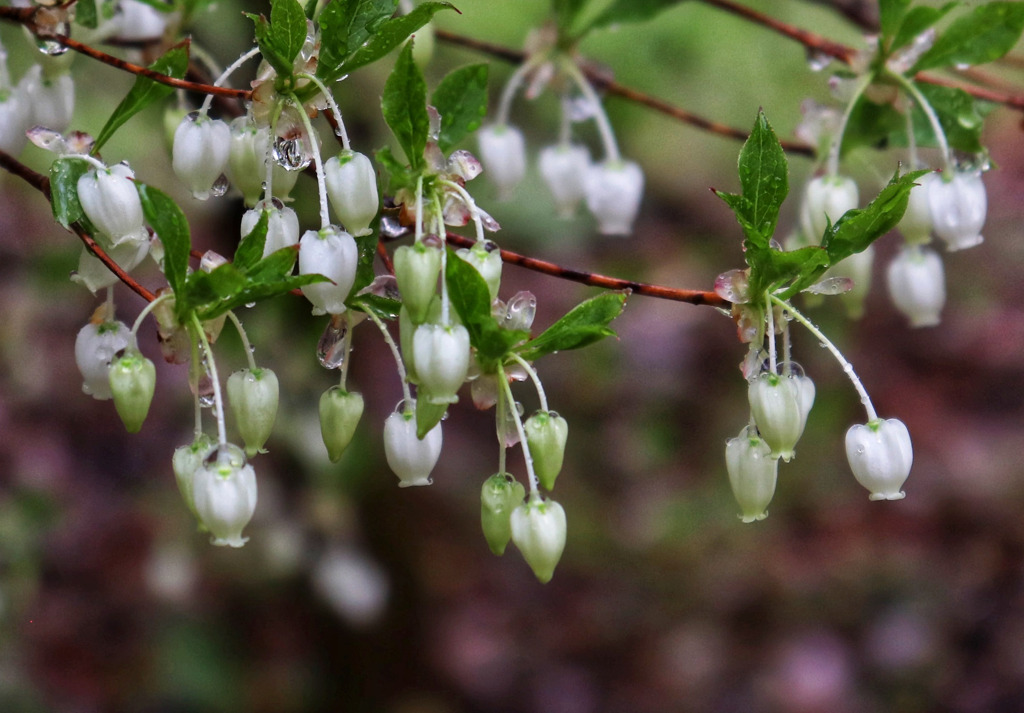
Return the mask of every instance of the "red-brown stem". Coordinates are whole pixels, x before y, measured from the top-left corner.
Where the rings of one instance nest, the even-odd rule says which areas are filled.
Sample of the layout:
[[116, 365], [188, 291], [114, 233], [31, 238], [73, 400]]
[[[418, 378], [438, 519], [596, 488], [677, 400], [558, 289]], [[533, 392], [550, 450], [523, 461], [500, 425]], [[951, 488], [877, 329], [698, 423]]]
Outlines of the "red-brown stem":
[[716, 7], [768, 28], [800, 43], [809, 49], [835, 58], [847, 64], [851, 62], [857, 53], [855, 49], [828, 39], [817, 34], [789, 24], [776, 19], [731, 0], [700, 0], [706, 4]]
[[[727, 308], [731, 305], [713, 291], [691, 290], [639, 282], [568, 268], [507, 250], [500, 249], [502, 260], [537, 272], [591, 286], [614, 290], [629, 290], [634, 294], [692, 304]], [[455, 246], [471, 248], [477, 240], [448, 232], [446, 240]]]
[[[593, 85], [607, 93], [647, 107], [681, 122], [724, 137], [745, 141], [750, 136], [747, 132], [700, 116], [645, 93], [621, 84], [581, 65], [581, 69]], [[521, 64], [526, 58], [523, 52], [441, 30], [437, 30], [435, 34], [437, 38], [449, 43], [471, 49], [514, 64]], [[803, 143], [782, 140], [783, 149], [793, 154], [811, 156], [815, 153], [813, 148]]]
[[[130, 277], [96, 242], [78, 223], [71, 223], [70, 228], [94, 254], [99, 259], [116, 275], [118, 279], [148, 302], [155, 300], [155, 295]], [[24, 180], [30, 185], [41, 192], [47, 199], [51, 201], [50, 182], [49, 177], [32, 170], [5, 152], [0, 151], [0, 167]]]
[[[706, 4], [716, 7], [773, 30], [804, 45], [807, 49], [833, 57], [849, 65], [858, 54], [854, 48], [827, 39], [816, 34], [788, 24], [730, 0], [700, 0]], [[1019, 110], [1024, 110], [1024, 96], [1007, 93], [988, 88], [965, 84], [942, 78], [933, 74], [921, 72], [915, 76], [914, 80], [936, 85], [959, 89], [976, 98], [998, 103]]]

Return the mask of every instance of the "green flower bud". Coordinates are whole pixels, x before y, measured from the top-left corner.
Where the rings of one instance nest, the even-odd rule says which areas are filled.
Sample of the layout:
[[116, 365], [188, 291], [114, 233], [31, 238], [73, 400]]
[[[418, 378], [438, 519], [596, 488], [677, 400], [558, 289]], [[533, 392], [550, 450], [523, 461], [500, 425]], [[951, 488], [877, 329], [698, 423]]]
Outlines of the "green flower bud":
[[506, 473], [496, 473], [486, 480], [482, 487], [481, 498], [481, 521], [484, 534], [492, 553], [499, 556], [503, 554], [512, 535], [510, 515], [516, 507], [522, 503], [525, 496], [524, 486]]
[[426, 321], [431, 301], [436, 293], [441, 266], [441, 249], [418, 243], [412, 246], [403, 246], [396, 249], [393, 257], [395, 274], [402, 301], [414, 323], [420, 324]]
[[563, 463], [565, 446], [568, 433], [568, 425], [565, 419], [555, 412], [539, 411], [526, 420], [524, 425], [527, 441], [535, 472], [541, 485], [548, 490], [552, 490]]
[[[216, 444], [214, 440], [205, 434], [199, 434], [192, 444], [178, 447], [174, 452], [172, 460], [172, 466], [178, 488], [189, 511], [198, 519], [193, 496], [193, 482], [196, 471], [203, 466], [204, 459], [212, 450]], [[200, 522], [200, 529], [206, 528]]]
[[563, 508], [556, 502], [537, 497], [516, 507], [510, 518], [512, 539], [521, 552], [540, 582], [547, 583], [552, 578], [554, 570], [563, 552], [566, 540], [566, 518]]
[[128, 351], [121, 357], [112, 362], [109, 369], [109, 379], [115, 407], [128, 432], [137, 433], [145, 420], [154, 394], [156, 378], [155, 367], [152, 361], [136, 351]]
[[272, 370], [264, 368], [252, 370], [246, 369], [232, 373], [227, 382], [228, 398], [248, 457], [252, 457], [261, 451], [272, 430], [277, 413], [279, 398], [279, 386], [277, 377]]
[[338, 462], [351, 441], [364, 409], [364, 401], [361, 394], [343, 390], [340, 386], [334, 386], [322, 394], [319, 403], [319, 413], [321, 432], [331, 462]]

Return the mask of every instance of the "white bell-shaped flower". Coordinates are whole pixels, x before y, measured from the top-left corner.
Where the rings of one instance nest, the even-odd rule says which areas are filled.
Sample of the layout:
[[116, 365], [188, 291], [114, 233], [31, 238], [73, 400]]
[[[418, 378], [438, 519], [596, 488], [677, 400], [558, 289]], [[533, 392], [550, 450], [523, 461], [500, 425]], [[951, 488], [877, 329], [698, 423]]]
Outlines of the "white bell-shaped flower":
[[387, 417], [384, 428], [384, 442], [386, 459], [389, 466], [400, 480], [399, 487], [428, 485], [432, 483], [430, 475], [439, 458], [442, 446], [442, 432], [440, 422], [426, 434], [422, 440], [417, 437], [417, 429], [413, 409], [407, 412], [397, 411]]
[[299, 271], [301, 275], [322, 274], [334, 282], [323, 282], [302, 286], [302, 292], [313, 305], [313, 314], [341, 314], [346, 310], [345, 302], [354, 284], [358, 260], [358, 249], [353, 236], [333, 226], [329, 226], [318, 231], [310, 230], [305, 233], [300, 241], [299, 262]]
[[109, 377], [110, 363], [117, 353], [125, 349], [131, 340], [129, 327], [120, 322], [111, 321], [97, 323], [91, 322], [83, 327], [77, 334], [75, 345], [75, 357], [76, 363], [83, 377], [83, 392], [99, 400], [106, 400], [112, 398], [112, 394]]
[[541, 150], [538, 161], [540, 173], [552, 196], [559, 218], [571, 218], [575, 214], [577, 207], [585, 194], [586, 178], [591, 166], [591, 157], [586, 147], [578, 144], [565, 143], [552, 146], [548, 146]]
[[30, 127], [31, 115], [31, 106], [30, 99], [24, 95], [18, 88], [0, 90], [0, 149], [15, 157], [19, 155], [27, 142], [26, 131]]
[[946, 300], [944, 269], [940, 255], [932, 249], [916, 245], [904, 247], [888, 267], [887, 276], [888, 291], [893, 302], [902, 313], [907, 316], [912, 327], [934, 326], [940, 322], [940, 315]]
[[543, 583], [550, 581], [565, 547], [567, 530], [566, 517], [562, 506], [553, 500], [543, 500], [538, 496], [531, 499], [515, 508], [510, 517], [511, 534], [512, 540], [520, 550], [539, 581]]
[[257, 483], [253, 467], [247, 463], [239, 447], [230, 445], [221, 447], [208, 463], [204, 464], [195, 471], [191, 482], [196, 515], [212, 535], [211, 543], [218, 546], [242, 547], [249, 539], [242, 536], [242, 531], [252, 518], [257, 502]]
[[19, 83], [22, 94], [29, 102], [29, 112], [28, 125], [39, 125], [60, 132], [64, 131], [70, 124], [74, 107], [75, 89], [74, 82], [70, 74], [64, 73], [49, 77], [44, 76], [41, 65], [34, 65]]
[[851, 469], [857, 481], [869, 491], [871, 500], [897, 500], [906, 497], [901, 488], [909, 475], [913, 461], [913, 451], [908, 428], [898, 419], [877, 419], [865, 425], [854, 425], [846, 433], [846, 450]]
[[369, 227], [379, 210], [379, 200], [376, 175], [370, 159], [362, 153], [347, 150], [329, 159], [324, 166], [328, 195], [335, 212], [344, 228], [355, 236], [369, 235], [372, 231]]
[[815, 177], [808, 183], [801, 208], [800, 217], [801, 228], [810, 244], [816, 245], [820, 243], [829, 221], [834, 225], [847, 211], [857, 208], [859, 201], [859, 192], [856, 182], [848, 177], [836, 175]]
[[929, 194], [931, 186], [935, 180], [942, 180], [934, 173], [928, 173], [916, 180], [918, 184], [910, 192], [906, 210], [897, 227], [908, 244], [925, 244], [931, 240], [932, 218]]
[[413, 336], [413, 350], [416, 372], [419, 383], [430, 403], [455, 403], [458, 399], [456, 393], [466, 378], [469, 364], [470, 352], [469, 332], [461, 325], [425, 324], [417, 326]]
[[249, 235], [260, 219], [262, 212], [266, 211], [268, 215], [267, 233], [263, 253], [263, 258], [283, 248], [296, 246], [299, 242], [299, 223], [297, 215], [293, 209], [272, 204], [260, 203], [256, 207], [245, 212], [241, 221], [241, 238]]
[[644, 176], [640, 166], [633, 162], [623, 161], [614, 162], [607, 161], [590, 167], [586, 175], [585, 188], [585, 195], [588, 208], [598, 221], [599, 232], [606, 235], [629, 235], [632, 231], [633, 223], [639, 210], [644, 184]]
[[498, 295], [503, 264], [500, 250], [496, 244], [490, 241], [477, 241], [472, 248], [461, 248], [455, 253], [459, 258], [474, 266], [486, 282], [491, 300], [495, 299]]
[[211, 454], [216, 446], [214, 440], [205, 434], [198, 434], [192, 444], [176, 447], [172, 459], [172, 467], [179, 491], [189, 511], [197, 517], [193, 493], [194, 489], [193, 485], [196, 472], [203, 466], [205, 458]]
[[525, 138], [518, 128], [504, 124], [485, 126], [477, 132], [480, 152], [480, 161], [488, 178], [497, 187], [499, 200], [509, 200], [514, 189], [525, 176], [526, 166]]
[[793, 457], [795, 445], [803, 432], [808, 414], [813, 404], [815, 393], [813, 381], [809, 377], [798, 375], [783, 375], [765, 372], [749, 383], [748, 397], [752, 413], [759, 432], [771, 449], [771, 458], [781, 458], [787, 462]]
[[222, 195], [223, 190], [214, 190], [227, 166], [231, 142], [231, 131], [226, 123], [218, 119], [211, 119], [201, 112], [192, 112], [182, 119], [174, 135], [172, 155], [172, 166], [176, 175], [189, 189], [197, 200], [206, 200], [213, 195]]
[[929, 188], [928, 195], [934, 233], [947, 243], [947, 250], [954, 251], [969, 248], [984, 242], [981, 231], [985, 221], [987, 210], [987, 199], [986, 192], [980, 173], [955, 173], [949, 181], [944, 176], [933, 181]]
[[[71, 280], [86, 287], [94, 294], [101, 289], [114, 284], [118, 281], [117, 276], [97, 257], [87, 248], [83, 246], [79, 261], [78, 268], [71, 274]], [[150, 252], [151, 243], [148, 239], [142, 238], [127, 241], [106, 249], [107, 255], [117, 263], [125, 272], [129, 272], [139, 265]]]
[[749, 427], [745, 427], [737, 437], [728, 440], [726, 446], [726, 463], [730, 484], [736, 500], [741, 510], [740, 518], [745, 524], [764, 519], [767, 515], [766, 509], [774, 494], [777, 481], [778, 459], [771, 456], [771, 447]]
[[[239, 117], [230, 123], [231, 135], [227, 172], [230, 182], [241, 192], [246, 206], [254, 207], [264, 195], [267, 175], [267, 163], [271, 150], [270, 131], [268, 127], [258, 127], [247, 117]], [[295, 184], [300, 172], [288, 170], [275, 161], [271, 160], [272, 195], [281, 199], [287, 198]]]
[[125, 175], [127, 170], [119, 165], [107, 170], [91, 170], [80, 177], [77, 184], [78, 198], [85, 214], [101, 233], [108, 238], [113, 246], [126, 242], [148, 241], [148, 233], [145, 228], [143, 209], [134, 181]]

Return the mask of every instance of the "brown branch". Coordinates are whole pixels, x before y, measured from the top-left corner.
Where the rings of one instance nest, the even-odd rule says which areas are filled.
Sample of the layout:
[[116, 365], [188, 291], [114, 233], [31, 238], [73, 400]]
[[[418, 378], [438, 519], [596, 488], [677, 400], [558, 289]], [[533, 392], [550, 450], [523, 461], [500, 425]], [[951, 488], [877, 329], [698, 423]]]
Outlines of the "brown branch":
[[[591, 286], [614, 290], [628, 290], [635, 294], [672, 301], [726, 308], [731, 307], [729, 303], [713, 291], [690, 290], [634, 281], [568, 268], [546, 261], [530, 257], [501, 248], [500, 253], [503, 261], [541, 273]], [[448, 232], [446, 238], [449, 243], [462, 247], [471, 248], [477, 241], [473, 239]]]
[[251, 98], [251, 90], [247, 90], [222, 87], [180, 79], [131, 63], [103, 52], [64, 35], [54, 34], [52, 39], [80, 53], [104, 63], [127, 72], [142, 76], [162, 84], [176, 88], [206, 94], [247, 100]]
[[[130, 277], [77, 222], [70, 224], [70, 230], [76, 234], [93, 254], [127, 286], [148, 302], [155, 300], [155, 295]], [[42, 193], [48, 200], [52, 201], [49, 177], [35, 171], [26, 166], [4, 151], [0, 150], [0, 167], [17, 176]]]
[[706, 4], [716, 7], [773, 30], [778, 33], [800, 43], [809, 49], [835, 58], [847, 64], [851, 63], [857, 53], [855, 49], [846, 45], [835, 42], [817, 34], [789, 24], [776, 19], [731, 0], [700, 0]]
[[[707, 132], [744, 142], [749, 136], [748, 132], [705, 118], [645, 93], [621, 84], [593, 70], [581, 65], [580, 68], [594, 86], [607, 93], [647, 107], [683, 123], [689, 124]], [[476, 39], [437, 29], [435, 36], [443, 41], [488, 55], [515, 64], [521, 64], [526, 58], [525, 53]], [[800, 142], [782, 141], [783, 149], [796, 155], [814, 156], [814, 148]]]
[[[836, 58], [849, 66], [858, 54], [854, 48], [833, 41], [811, 32], [776, 19], [730, 0], [700, 0], [706, 4], [716, 7], [773, 30], [800, 43], [812, 52], [818, 52]], [[915, 76], [915, 80], [935, 85], [959, 89], [976, 98], [998, 103], [1019, 110], [1024, 110], [1024, 96], [998, 91], [993, 89], [955, 82], [923, 71]]]

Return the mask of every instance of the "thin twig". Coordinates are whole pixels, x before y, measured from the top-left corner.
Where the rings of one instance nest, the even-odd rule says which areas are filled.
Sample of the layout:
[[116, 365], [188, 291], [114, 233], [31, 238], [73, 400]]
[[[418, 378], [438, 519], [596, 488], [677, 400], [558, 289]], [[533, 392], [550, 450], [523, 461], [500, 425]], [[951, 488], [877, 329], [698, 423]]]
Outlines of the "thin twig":
[[[590, 68], [582, 66], [580, 68], [594, 86], [607, 93], [647, 107], [681, 122], [718, 135], [743, 141], [749, 137], [748, 132], [705, 118], [638, 90], [625, 86]], [[526, 60], [526, 53], [487, 42], [441, 30], [437, 30], [435, 34], [437, 38], [454, 45], [464, 47], [515, 64], [520, 64]], [[792, 154], [814, 156], [814, 148], [800, 142], [782, 141], [783, 148]]]
[[[614, 290], [630, 290], [633, 294], [697, 305], [705, 305], [717, 307], [729, 307], [729, 303], [713, 291], [691, 290], [639, 282], [564, 267], [557, 264], [501, 249], [500, 253], [503, 261], [541, 273], [591, 286]], [[447, 241], [456, 246], [470, 248], [475, 245], [477, 240], [448, 232]]]

